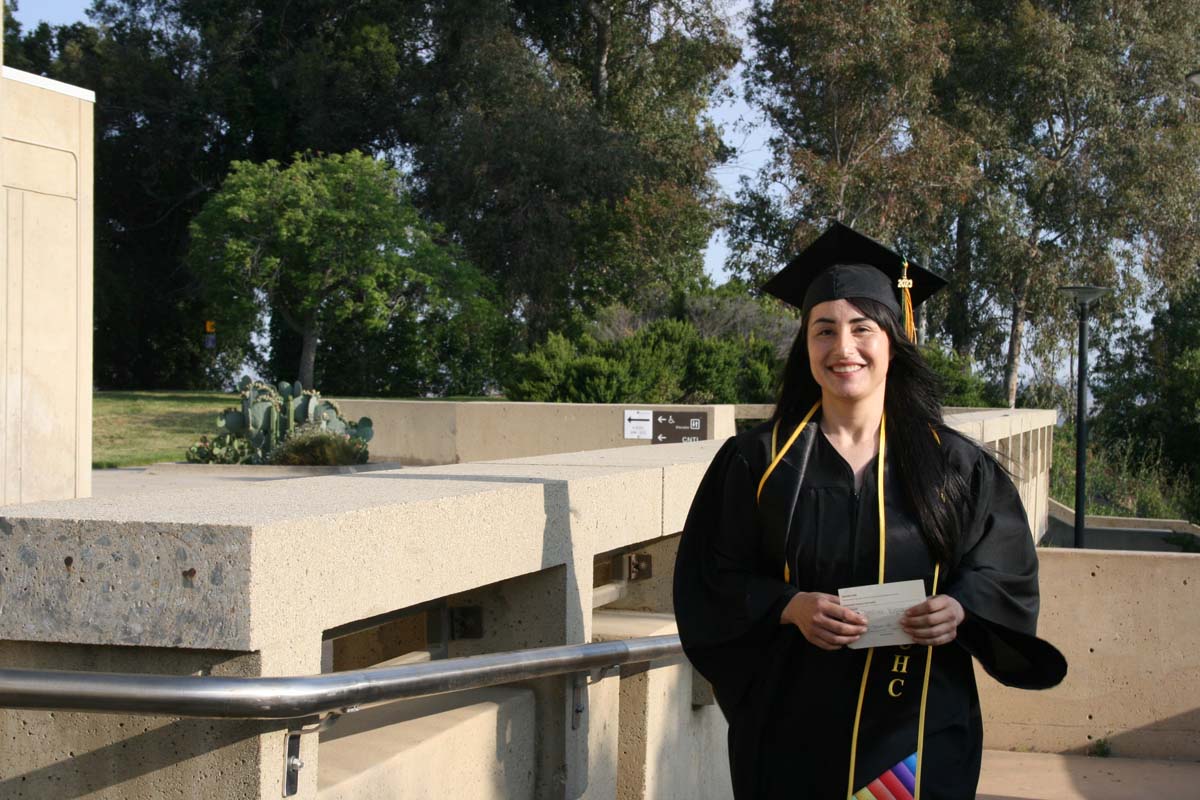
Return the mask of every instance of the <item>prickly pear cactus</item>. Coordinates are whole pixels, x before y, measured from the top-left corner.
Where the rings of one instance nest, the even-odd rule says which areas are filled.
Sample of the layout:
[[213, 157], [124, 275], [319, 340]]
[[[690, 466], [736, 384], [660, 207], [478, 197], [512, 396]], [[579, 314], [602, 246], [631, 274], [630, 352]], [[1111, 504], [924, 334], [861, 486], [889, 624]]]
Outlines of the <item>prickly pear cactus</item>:
[[241, 395], [241, 408], [227, 408], [218, 416], [218, 427], [234, 437], [245, 439], [254, 451], [256, 461], [262, 461], [278, 443], [284, 434], [280, 429], [282, 402], [278, 392], [268, 384], [244, 378], [239, 384]]
[[[334, 401], [322, 399], [316, 390], [304, 390], [299, 382], [290, 383], [280, 382], [277, 387], [245, 377], [237, 384], [241, 395], [241, 408], [226, 408], [218, 417], [218, 427], [224, 431], [223, 435], [246, 442], [250, 455], [246, 457], [253, 463], [266, 463], [279, 444], [302, 427], [319, 429], [360, 440], [365, 445], [373, 436], [372, 420], [364, 416], [356, 423], [346, 419]], [[189, 460], [204, 460], [200, 455], [209, 453], [211, 448], [194, 448], [197, 453], [189, 453]]]

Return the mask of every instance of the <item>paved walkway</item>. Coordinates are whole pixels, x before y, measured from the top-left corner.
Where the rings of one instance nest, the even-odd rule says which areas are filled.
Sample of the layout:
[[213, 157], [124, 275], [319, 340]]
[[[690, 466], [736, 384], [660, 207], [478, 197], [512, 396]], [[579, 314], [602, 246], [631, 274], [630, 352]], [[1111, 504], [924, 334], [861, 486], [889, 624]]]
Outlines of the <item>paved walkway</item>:
[[1190, 762], [1068, 756], [1050, 754], [985, 751], [977, 800], [1139, 800], [1153, 798], [1200, 798], [1200, 763]]

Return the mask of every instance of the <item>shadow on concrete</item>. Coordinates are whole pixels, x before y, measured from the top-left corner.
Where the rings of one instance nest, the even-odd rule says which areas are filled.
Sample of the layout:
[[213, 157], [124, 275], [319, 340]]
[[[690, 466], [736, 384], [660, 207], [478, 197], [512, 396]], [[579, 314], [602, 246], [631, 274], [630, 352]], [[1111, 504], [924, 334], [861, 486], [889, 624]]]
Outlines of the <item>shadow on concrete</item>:
[[[245, 743], [245, 759], [257, 758], [256, 736], [281, 729], [279, 721], [192, 720], [188, 719], [150, 728], [136, 735], [0, 781], [0, 798], [76, 798], [99, 792], [230, 746]], [[241, 795], [239, 788], [228, 783], [230, 776], [216, 771], [216, 760], [198, 760], [193, 776], [183, 776], [177, 771], [171, 773], [171, 786], [159, 786], [154, 794], [202, 797]], [[247, 781], [244, 790], [250, 797], [257, 793], [257, 781]], [[144, 784], [138, 791], [124, 796], [150, 794]], [[81, 720], [80, 727], [92, 728], [87, 720]], [[258, 776], [253, 772], [241, 774]]]
[[448, 474], [393, 474], [359, 473], [350, 475], [326, 476], [340, 478], [397, 480], [410, 481], [471, 482], [522, 484], [541, 484], [547, 486], [561, 484], [563, 488], [563, 498], [567, 496], [566, 484], [565, 480], [531, 476], [527, 477], [513, 476], [488, 475]]

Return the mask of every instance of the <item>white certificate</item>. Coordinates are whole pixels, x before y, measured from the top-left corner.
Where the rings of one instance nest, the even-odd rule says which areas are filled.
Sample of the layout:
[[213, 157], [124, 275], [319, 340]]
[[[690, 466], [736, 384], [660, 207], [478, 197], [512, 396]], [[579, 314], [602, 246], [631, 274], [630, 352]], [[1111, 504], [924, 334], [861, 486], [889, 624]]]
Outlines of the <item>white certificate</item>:
[[924, 583], [919, 579], [838, 589], [840, 604], [867, 617], [868, 631], [856, 641], [847, 646], [852, 649], [912, 644], [912, 640], [899, 625], [899, 621], [906, 610], [926, 600]]

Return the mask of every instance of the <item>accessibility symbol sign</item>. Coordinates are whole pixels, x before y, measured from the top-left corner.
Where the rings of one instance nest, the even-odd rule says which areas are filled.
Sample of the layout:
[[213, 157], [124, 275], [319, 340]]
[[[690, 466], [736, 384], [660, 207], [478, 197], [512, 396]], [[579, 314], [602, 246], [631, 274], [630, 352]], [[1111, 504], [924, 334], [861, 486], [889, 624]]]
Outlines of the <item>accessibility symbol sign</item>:
[[708, 412], [684, 411], [652, 411], [652, 444], [697, 442], [708, 439]]

